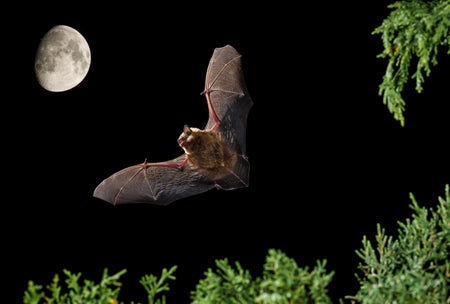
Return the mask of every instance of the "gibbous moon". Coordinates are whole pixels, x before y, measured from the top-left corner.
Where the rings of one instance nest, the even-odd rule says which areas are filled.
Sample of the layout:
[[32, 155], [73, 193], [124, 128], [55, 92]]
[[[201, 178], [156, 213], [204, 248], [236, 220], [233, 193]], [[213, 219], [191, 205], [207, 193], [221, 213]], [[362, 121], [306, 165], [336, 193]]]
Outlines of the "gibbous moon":
[[83, 36], [76, 30], [68, 26], [62, 25], [57, 25], [52, 28], [44, 35], [39, 44], [35, 59], [35, 71], [38, 82], [45, 89], [52, 92], [59, 92], [71, 89], [79, 84], [85, 77], [88, 73], [91, 61], [91, 55], [89, 45]]

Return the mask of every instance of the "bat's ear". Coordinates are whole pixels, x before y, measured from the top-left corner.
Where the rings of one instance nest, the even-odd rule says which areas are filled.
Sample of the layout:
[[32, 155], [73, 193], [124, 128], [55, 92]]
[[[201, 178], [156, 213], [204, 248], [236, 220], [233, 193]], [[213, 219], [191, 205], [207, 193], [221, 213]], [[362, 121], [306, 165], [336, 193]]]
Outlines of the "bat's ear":
[[186, 135], [190, 135], [192, 132], [189, 126], [188, 125], [184, 125], [183, 131]]

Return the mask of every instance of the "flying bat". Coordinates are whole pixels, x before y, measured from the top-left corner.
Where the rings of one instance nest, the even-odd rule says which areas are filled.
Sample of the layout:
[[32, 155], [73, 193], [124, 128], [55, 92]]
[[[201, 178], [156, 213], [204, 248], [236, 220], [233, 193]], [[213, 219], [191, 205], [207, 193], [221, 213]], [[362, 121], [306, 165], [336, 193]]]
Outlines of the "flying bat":
[[249, 177], [250, 165], [246, 152], [246, 139], [247, 117], [253, 103], [248, 91], [244, 78], [241, 61], [241, 55], [230, 44], [223, 47], [215, 48], [206, 71], [205, 87], [202, 93], [206, 98], [209, 116], [205, 128], [201, 129], [185, 125], [182, 132], [177, 141], [184, 153], [173, 159], [161, 162], [144, 162], [121, 170], [104, 179], [94, 190], [93, 196], [115, 205], [133, 203], [146, 203], [160, 205], [167, 205], [177, 200], [202, 193], [214, 188], [228, 190], [249, 187]]

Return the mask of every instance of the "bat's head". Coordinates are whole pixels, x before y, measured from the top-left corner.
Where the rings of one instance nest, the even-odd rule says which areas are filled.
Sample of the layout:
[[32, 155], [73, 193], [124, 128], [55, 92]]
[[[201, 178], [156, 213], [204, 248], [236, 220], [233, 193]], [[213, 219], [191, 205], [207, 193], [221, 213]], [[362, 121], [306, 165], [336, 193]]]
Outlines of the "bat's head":
[[186, 154], [190, 154], [192, 151], [192, 147], [193, 143], [197, 140], [194, 139], [198, 136], [197, 135], [200, 130], [196, 128], [192, 128], [186, 125], [184, 125], [183, 131], [177, 140], [180, 147], [184, 150]]

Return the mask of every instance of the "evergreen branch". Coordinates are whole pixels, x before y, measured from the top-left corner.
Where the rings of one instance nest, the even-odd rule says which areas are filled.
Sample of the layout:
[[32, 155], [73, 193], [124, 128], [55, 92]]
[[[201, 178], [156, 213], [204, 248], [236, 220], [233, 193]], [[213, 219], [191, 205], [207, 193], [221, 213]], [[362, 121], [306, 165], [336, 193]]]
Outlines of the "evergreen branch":
[[45, 298], [45, 292], [41, 291], [43, 289], [41, 285], [35, 285], [33, 281], [29, 281], [28, 284], [28, 288], [24, 293], [23, 302], [26, 304], [39, 304], [41, 300]]
[[255, 282], [248, 271], [243, 269], [237, 261], [235, 264], [235, 268], [229, 265], [227, 258], [220, 260], [216, 260], [217, 271], [215, 273], [210, 267], [205, 274], [207, 276], [196, 285], [196, 290], [191, 293], [192, 304], [200, 304], [223, 303], [237, 304], [254, 303], [254, 298], [256, 294], [256, 289]]
[[259, 295], [256, 299], [256, 302], [265, 304], [274, 303], [320, 303], [327, 304], [332, 302], [327, 295], [327, 287], [331, 280], [334, 274], [333, 272], [327, 274], [325, 268], [327, 260], [319, 261], [311, 272], [308, 267], [300, 268], [294, 260], [288, 257], [279, 250], [270, 249], [264, 267], [263, 279], [260, 284], [260, 290]]
[[[399, 1], [389, 5], [392, 11], [379, 27], [375, 28], [372, 34], [381, 34], [384, 50], [376, 57], [389, 59], [385, 74], [379, 89], [379, 95], [383, 97], [383, 102], [394, 117], [403, 127], [405, 123], [404, 113], [405, 109], [405, 101], [402, 96], [405, 85], [410, 78], [416, 80], [415, 88], [418, 93], [422, 92], [425, 78], [431, 74], [431, 66], [437, 65], [437, 54], [440, 46], [450, 47], [449, 31], [450, 25], [450, 0], [440, 0], [432, 1], [412, 0], [410, 1]], [[417, 60], [415, 71], [409, 78], [410, 66], [413, 59]], [[450, 54], [450, 48], [446, 53]]]
[[150, 275], [146, 275], [141, 278], [140, 282], [146, 290], [148, 294], [148, 304], [165, 304], [166, 300], [164, 294], [159, 300], [155, 297], [162, 292], [170, 290], [168, 283], [165, 281], [169, 280], [174, 280], [177, 278], [173, 274], [177, 268], [176, 264], [168, 270], [165, 267], [162, 271], [161, 277], [159, 279], [155, 276], [151, 274]]
[[365, 236], [363, 242], [363, 248], [355, 251], [362, 261], [359, 265], [362, 275], [357, 277], [360, 284], [360, 289], [356, 295], [346, 297], [361, 303], [371, 304], [380, 303], [450, 303], [450, 262], [449, 258], [450, 248], [450, 202], [449, 185], [446, 184], [445, 199], [439, 197], [439, 204], [436, 210], [430, 208], [420, 207], [412, 194], [410, 207], [414, 212], [412, 216], [403, 222], [398, 222], [398, 239], [387, 235], [378, 223], [376, 239], [377, 250], [375, 250]]
[[292, 304], [307, 303], [328, 304], [332, 303], [327, 294], [327, 287], [335, 273], [327, 273], [325, 269], [326, 261], [318, 262], [312, 271], [309, 271], [308, 267], [300, 268], [294, 260], [286, 256], [283, 252], [274, 249], [270, 249], [265, 262], [262, 277], [257, 277], [253, 279], [248, 271], [242, 269], [239, 263], [235, 262], [235, 268], [230, 266], [227, 259], [217, 260], [216, 263], [218, 269], [215, 272], [210, 269], [206, 272], [206, 277], [197, 284], [196, 290], [191, 293], [192, 304], [205, 304], [218, 303], [241, 304], [249, 303], [268, 304]]
[[75, 304], [79, 303], [88, 304], [118, 304], [118, 296], [121, 284], [118, 281], [121, 275], [127, 271], [123, 270], [110, 277], [107, 273], [107, 269], [105, 269], [100, 283], [96, 285], [93, 281], [85, 280], [83, 284], [78, 283], [82, 273], [74, 274], [69, 271], [64, 269], [63, 271], [67, 278], [65, 282], [67, 288], [63, 289], [60, 285], [59, 276], [56, 274], [53, 279], [52, 283], [47, 286], [47, 290], [51, 293], [46, 295], [41, 285], [36, 285], [30, 280], [28, 284], [28, 289], [24, 292], [23, 303], [26, 304], [39, 304], [42, 300], [49, 304], [64, 304], [71, 303]]

